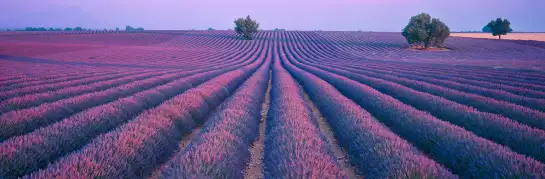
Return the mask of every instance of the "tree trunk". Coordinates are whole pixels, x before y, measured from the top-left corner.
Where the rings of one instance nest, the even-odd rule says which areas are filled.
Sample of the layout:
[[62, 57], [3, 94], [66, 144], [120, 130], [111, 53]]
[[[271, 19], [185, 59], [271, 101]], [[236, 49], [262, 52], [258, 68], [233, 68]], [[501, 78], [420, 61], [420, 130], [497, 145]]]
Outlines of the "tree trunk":
[[427, 49], [428, 49], [429, 45], [429, 41], [427, 39], [424, 43], [424, 48]]
[[501, 35], [497, 35], [499, 36], [499, 40], [501, 40]]

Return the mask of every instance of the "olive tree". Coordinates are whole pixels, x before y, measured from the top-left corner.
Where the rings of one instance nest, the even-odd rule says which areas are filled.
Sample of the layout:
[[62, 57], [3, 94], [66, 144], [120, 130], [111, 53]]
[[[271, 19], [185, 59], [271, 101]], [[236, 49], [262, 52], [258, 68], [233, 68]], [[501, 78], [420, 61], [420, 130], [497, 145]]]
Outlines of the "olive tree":
[[428, 14], [422, 13], [411, 18], [407, 26], [403, 29], [402, 34], [406, 39], [409, 44], [424, 45], [425, 49], [431, 46], [442, 47], [444, 46], [444, 42], [450, 35], [450, 30], [448, 26], [437, 18], [433, 18]]
[[235, 30], [237, 34], [241, 35], [244, 39], [249, 40], [253, 39], [254, 35], [254, 34], [258, 32], [259, 25], [256, 21], [251, 19], [250, 16], [245, 17], [247, 18], [239, 18], [234, 21], [235, 25]]
[[492, 20], [492, 21], [488, 23], [487, 27], [489, 28], [493, 35], [494, 36], [498, 36], [501, 41], [501, 35], [506, 35], [507, 33], [512, 31], [512, 29], [510, 27], [510, 22], [506, 19], [497, 18], [496, 20]]

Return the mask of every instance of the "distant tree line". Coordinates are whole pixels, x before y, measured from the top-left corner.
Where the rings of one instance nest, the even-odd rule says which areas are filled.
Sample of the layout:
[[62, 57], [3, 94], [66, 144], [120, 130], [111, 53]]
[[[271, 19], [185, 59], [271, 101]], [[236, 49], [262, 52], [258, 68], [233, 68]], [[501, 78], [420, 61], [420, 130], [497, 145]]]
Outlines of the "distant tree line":
[[131, 26], [126, 26], [125, 30], [128, 31], [144, 31], [144, 28], [141, 27], [135, 28]]
[[81, 27], [74, 27], [76, 28], [67, 27], [63, 29], [59, 28], [54, 28], [36, 27], [27, 27], [23, 30], [26, 31], [82, 31], [93, 30], [91, 29], [85, 29]]
[[[24, 31], [86, 31], [95, 30], [93, 29], [86, 29], [81, 27], [77, 27], [71, 28], [72, 27], [67, 27], [63, 29], [59, 28], [54, 28], [36, 27], [27, 27], [22, 30]], [[125, 30], [128, 31], [144, 31], [144, 28], [140, 27], [136, 28], [134, 28], [130, 26], [126, 26]], [[121, 30], [117, 26], [115, 30], [117, 31]], [[106, 31], [109, 29], [104, 29], [102, 30]]]
[[62, 29], [60, 28], [53, 28], [37, 27], [27, 27], [23, 30], [26, 31], [62, 31]]

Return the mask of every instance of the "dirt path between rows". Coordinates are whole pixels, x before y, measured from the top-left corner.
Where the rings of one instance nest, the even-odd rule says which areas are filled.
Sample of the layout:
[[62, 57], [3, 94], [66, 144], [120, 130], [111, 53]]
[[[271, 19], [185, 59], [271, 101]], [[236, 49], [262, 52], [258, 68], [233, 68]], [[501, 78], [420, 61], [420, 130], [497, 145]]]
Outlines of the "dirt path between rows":
[[301, 91], [303, 91], [304, 97], [308, 105], [312, 111], [315, 115], [320, 129], [326, 138], [327, 141], [330, 145], [335, 158], [336, 158], [341, 168], [345, 173], [348, 178], [353, 179], [359, 179], [364, 177], [358, 176], [354, 167], [350, 163], [348, 157], [342, 148], [338, 144], [335, 138], [333, 133], [327, 123], [325, 119], [317, 107], [312, 101], [308, 95], [303, 89], [301, 85], [300, 87]]
[[261, 115], [261, 119], [259, 127], [259, 136], [254, 142], [251, 149], [250, 148], [251, 154], [251, 158], [249, 162], [247, 167], [244, 172], [244, 179], [264, 179], [263, 160], [264, 144], [266, 132], [266, 124], [270, 103], [270, 93], [272, 85], [272, 69], [269, 73], [269, 80], [264, 103], [262, 105]]

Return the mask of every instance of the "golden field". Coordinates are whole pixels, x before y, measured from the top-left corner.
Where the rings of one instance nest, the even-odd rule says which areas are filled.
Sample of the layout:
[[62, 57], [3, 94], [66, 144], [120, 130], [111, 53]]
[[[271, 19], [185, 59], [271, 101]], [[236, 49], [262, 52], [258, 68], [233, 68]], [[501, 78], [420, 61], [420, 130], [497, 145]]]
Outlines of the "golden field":
[[[527, 40], [544, 41], [545, 43], [545, 33], [510, 33], [506, 35], [502, 35], [502, 39], [511, 40]], [[451, 33], [450, 37], [451, 36], [460, 37], [481, 38], [494, 39], [498, 39], [498, 37], [494, 36], [490, 33]]]

